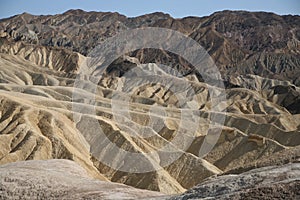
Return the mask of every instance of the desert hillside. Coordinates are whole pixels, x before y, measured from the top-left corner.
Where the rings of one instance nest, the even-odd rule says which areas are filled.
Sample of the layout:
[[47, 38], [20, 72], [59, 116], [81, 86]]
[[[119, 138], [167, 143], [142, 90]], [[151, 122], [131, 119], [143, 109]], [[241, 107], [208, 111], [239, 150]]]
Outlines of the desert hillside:
[[[61, 165], [69, 170], [86, 170], [82, 184], [90, 184], [94, 186], [86, 189], [92, 191], [97, 184], [110, 189], [121, 187], [120, 191], [128, 191], [128, 197], [137, 198], [163, 195], [156, 192], [147, 192], [144, 196], [132, 195], [143, 189], [161, 192], [168, 195], [182, 193], [199, 184], [209, 183], [212, 188], [216, 183], [207, 182], [207, 178], [231, 173], [238, 174], [260, 167], [275, 166], [299, 161], [300, 148], [300, 16], [281, 16], [271, 13], [258, 12], [228, 11], [218, 12], [206, 17], [188, 17], [176, 19], [165, 13], [154, 13], [132, 18], [117, 13], [99, 12], [87, 12], [80, 10], [70, 10], [62, 14], [37, 16], [26, 13], [0, 20], [0, 173], [13, 162], [30, 160], [68, 159], [78, 164], [62, 161]], [[221, 76], [222, 85], [212, 85], [196, 70], [194, 66], [182, 57], [164, 49], [145, 48], [134, 50], [116, 58], [105, 69], [95, 64], [94, 75], [98, 75], [97, 82], [81, 75], [82, 67], [89, 67], [86, 63], [90, 60], [98, 46], [126, 31], [151, 27], [171, 29], [191, 38], [203, 47], [214, 62]], [[74, 174], [66, 174], [66, 183], [77, 189], [79, 183], [72, 181]], [[296, 165], [297, 176], [292, 180], [299, 186], [299, 166]], [[39, 171], [44, 170], [37, 161], [30, 163]], [[213, 148], [206, 152], [201, 148], [210, 144]], [[106, 183], [103, 181], [122, 183], [139, 189], [113, 183]], [[13, 166], [20, 173], [21, 162]], [[160, 65], [167, 65], [169, 70], [161, 69]], [[228, 174], [221, 181], [231, 180]], [[30, 176], [34, 173], [31, 168], [26, 176]], [[54, 168], [56, 160], [48, 164]], [[104, 192], [103, 197], [114, 198]], [[99, 129], [92, 129], [96, 123]], [[92, 177], [99, 180], [87, 180]], [[79, 82], [82, 87], [75, 87]], [[131, 90], [130, 96], [126, 88]], [[132, 155], [137, 155], [133, 161]]]

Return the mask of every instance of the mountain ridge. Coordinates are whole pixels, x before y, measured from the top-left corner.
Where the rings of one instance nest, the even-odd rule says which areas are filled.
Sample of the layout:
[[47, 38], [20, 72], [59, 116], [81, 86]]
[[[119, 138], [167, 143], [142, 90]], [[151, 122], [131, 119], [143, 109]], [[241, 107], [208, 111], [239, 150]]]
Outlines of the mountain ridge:
[[[62, 47], [79, 53], [85, 56], [98, 44], [124, 30], [143, 27], [159, 27], [172, 29], [183, 33], [200, 43], [205, 48], [216, 63], [226, 80], [235, 73], [251, 74], [283, 80], [291, 80], [294, 84], [299, 86], [299, 59], [300, 33], [299, 29], [300, 21], [300, 16], [280, 16], [272, 13], [236, 11], [229, 11], [217, 12], [209, 16], [193, 18], [189, 17], [174, 19], [170, 15], [162, 13], [154, 13], [128, 18], [118, 13], [106, 12], [86, 12], [82, 10], [70, 10], [62, 14], [42, 16], [22, 15], [18, 15], [8, 19], [0, 19], [1, 34], [5, 38], [32, 44], [38, 44], [44, 46]], [[145, 62], [149, 62], [155, 59], [150, 57]], [[258, 66], [252, 70], [253, 64]], [[10, 20], [9, 25], [5, 22]]]

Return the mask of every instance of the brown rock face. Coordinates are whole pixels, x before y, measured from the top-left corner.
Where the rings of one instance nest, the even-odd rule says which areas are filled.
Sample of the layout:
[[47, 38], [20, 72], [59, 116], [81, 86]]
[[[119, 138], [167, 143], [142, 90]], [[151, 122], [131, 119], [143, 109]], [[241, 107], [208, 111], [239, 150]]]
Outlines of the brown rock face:
[[[299, 86], [299, 54], [300, 36], [299, 32], [300, 20], [300, 16], [279, 16], [272, 13], [267, 13], [261, 12], [253, 13], [242, 11], [237, 12], [229, 11], [217, 12], [210, 16], [201, 18], [193, 17], [188, 17], [181, 19], [173, 19], [170, 15], [161, 13], [155, 13], [132, 18], [128, 18], [117, 13], [87, 12], [80, 10], [71, 10], [62, 14], [53, 16], [34, 16], [26, 13], [12, 17], [8, 19], [3, 19], [0, 23], [1, 35], [16, 41], [23, 41], [27, 43], [47, 46], [62, 47], [86, 55], [97, 45], [108, 38], [124, 30], [135, 28], [148, 27], [160, 27], [167, 28], [179, 31], [189, 36], [199, 42], [209, 53], [217, 64], [226, 79], [232, 75], [240, 75], [253, 74], [262, 76], [266, 78], [274, 78], [284, 80], [288, 80]], [[171, 63], [175, 66], [183, 63], [179, 63], [171, 57], [163, 59], [157, 59], [162, 56], [152, 52], [140, 61], [147, 63], [152, 61]]]
[[[29, 160], [68, 159], [74, 161], [86, 170], [89, 175], [102, 181], [111, 181], [121, 183], [143, 189], [158, 191], [168, 194], [181, 193], [210, 177], [224, 173], [240, 173], [254, 168], [295, 162], [299, 159], [300, 131], [300, 55], [299, 49], [300, 16], [280, 16], [270, 13], [233, 12], [229, 11], [218, 12], [206, 17], [188, 17], [181, 19], [175, 19], [165, 13], [155, 13], [132, 18], [115, 13], [87, 12], [80, 10], [71, 10], [62, 14], [51, 16], [35, 16], [25, 13], [0, 21], [0, 164]], [[225, 88], [219, 88], [206, 83], [189, 62], [174, 53], [159, 49], [139, 49], [117, 58], [103, 73], [101, 79], [94, 85], [95, 91], [88, 90], [89, 82], [80, 77], [87, 86], [81, 89], [75, 87], [76, 79], [82, 65], [94, 48], [108, 39], [123, 31], [143, 27], [161, 27], [176, 30], [192, 38], [204, 47], [215, 62], [224, 80]], [[140, 173], [131, 173], [106, 165], [93, 152], [98, 144], [106, 144], [107, 141], [125, 151], [140, 154], [141, 158], [130, 168], [135, 169], [143, 161], [149, 166], [160, 166], [159, 170]], [[114, 101], [117, 91], [127, 83], [135, 91], [130, 95], [128, 117], [122, 113], [117, 116], [125, 123], [118, 122], [115, 114], [125, 107], [125, 98]], [[108, 144], [96, 149], [99, 155], [123, 166], [129, 158], [111, 150], [112, 146]], [[208, 131], [216, 132], [222, 130], [213, 149], [204, 156], [199, 155], [201, 146], [211, 142], [207, 137]], [[152, 74], [133, 80], [123, 75], [133, 69], [140, 70], [139, 66], [144, 66]], [[163, 166], [166, 158], [172, 158], [173, 154], [164, 154], [159, 150], [167, 144], [171, 144], [170, 149], [181, 155], [173, 162]], [[176, 80], [173, 84], [186, 102], [183, 105], [174, 92], [161, 84], [160, 80], [172, 80]], [[104, 138], [94, 136], [94, 131], [89, 131], [91, 121], [96, 121], [103, 131]], [[217, 105], [219, 112], [212, 111], [212, 96], [209, 91], [213, 88], [217, 90], [215, 99], [224, 99]], [[281, 183], [277, 186], [287, 190], [298, 186], [298, 182]], [[166, 64], [183, 75], [178, 78], [172, 71], [162, 70], [159, 64]], [[153, 120], [163, 128], [157, 130], [153, 128], [144, 129]], [[262, 188], [252, 188], [257, 192], [268, 196], [273, 189], [266, 186], [266, 193], [262, 192]], [[212, 116], [224, 118], [223, 125], [213, 121]], [[190, 136], [188, 129], [196, 125], [195, 135]], [[179, 130], [185, 134], [174, 142]], [[84, 112], [92, 107], [96, 110], [92, 114]], [[150, 112], [153, 106], [159, 107], [156, 113]], [[181, 147], [190, 141], [187, 150]], [[181, 117], [188, 110], [188, 118]], [[132, 134], [133, 127], [137, 129], [136, 135]], [[145, 132], [152, 137], [141, 137]], [[139, 77], [140, 71], [136, 71], [135, 77]], [[186, 87], [182, 82], [188, 83], [190, 87]], [[246, 198], [249, 193], [240, 194]], [[95, 101], [88, 101], [93, 96]]]

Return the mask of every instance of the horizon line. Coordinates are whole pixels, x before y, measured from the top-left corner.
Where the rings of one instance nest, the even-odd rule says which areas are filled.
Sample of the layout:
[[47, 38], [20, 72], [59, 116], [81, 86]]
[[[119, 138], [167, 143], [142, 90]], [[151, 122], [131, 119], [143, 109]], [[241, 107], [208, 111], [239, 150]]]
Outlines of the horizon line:
[[188, 15], [184, 16], [176, 17], [171, 14], [167, 12], [161, 11], [154, 11], [147, 13], [140, 14], [132, 16], [133, 15], [127, 15], [121, 12], [115, 11], [108, 11], [102, 10], [104, 11], [96, 10], [87, 10], [80, 8], [72, 8], [66, 10], [62, 12], [44, 13], [33, 13], [24, 11], [23, 13], [19, 13], [4, 17], [0, 17], [0, 20], [12, 18], [23, 14], [28, 14], [34, 16], [50, 16], [59, 15], [72, 11], [82, 11], [88, 13], [116, 13], [120, 15], [124, 16], [128, 18], [135, 18], [147, 15], [149, 15], [157, 13], [161, 13], [169, 16], [175, 19], [181, 19], [191, 17], [200, 17], [198, 18], [207, 17], [213, 15], [217, 13], [226, 12], [239, 12], [258, 13], [265, 13], [274, 14], [280, 16], [300, 16], [299, 14], [290, 13], [288, 14], [282, 14], [271, 11], [258, 10], [254, 10], [232, 9], [217, 10], [207, 15]]

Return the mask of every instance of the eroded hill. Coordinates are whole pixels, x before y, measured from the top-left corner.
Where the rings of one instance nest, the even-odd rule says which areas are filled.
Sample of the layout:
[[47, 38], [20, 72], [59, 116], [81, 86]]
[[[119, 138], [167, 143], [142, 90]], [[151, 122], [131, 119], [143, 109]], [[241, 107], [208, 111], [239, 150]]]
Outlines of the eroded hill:
[[[300, 16], [280, 16], [270, 13], [256, 13], [223, 11], [204, 18], [190, 17], [177, 20], [166, 14], [157, 13], [131, 18], [115, 13], [86, 12], [79, 10], [71, 10], [62, 14], [50, 16], [35, 16], [25, 13], [0, 21], [0, 151], [0, 164], [26, 160], [63, 159], [73, 160], [87, 170], [90, 175], [101, 180], [117, 182], [144, 189], [159, 191], [169, 194], [180, 193], [200, 183], [208, 177], [224, 173], [241, 172], [258, 167], [293, 162], [299, 158], [300, 133], [299, 42]], [[183, 59], [167, 51], [154, 49], [140, 49], [118, 58], [104, 71], [104, 75], [94, 87], [96, 92], [74, 87], [78, 73], [83, 62], [97, 45], [122, 31], [142, 27], [160, 27], [172, 29], [191, 37], [206, 49], [215, 62], [224, 80], [225, 88], [216, 88], [220, 92], [214, 98], [223, 100], [218, 104], [219, 112], [213, 112], [209, 91], [213, 86], [205, 83], [190, 64]], [[159, 170], [141, 173], [130, 173], [105, 165], [94, 153], [92, 144], [96, 145], [100, 138], [84, 138], [82, 133], [88, 126], [87, 121], [96, 121], [102, 129], [104, 134], [111, 142], [97, 150], [102, 159], [112, 157], [117, 163], [127, 160], [120, 153], [112, 152], [110, 145], [114, 145], [123, 150], [140, 154], [142, 161], [153, 167], [162, 166]], [[114, 117], [115, 96], [119, 86], [126, 83], [135, 90], [130, 99], [129, 118], [119, 113], [118, 120]], [[213, 149], [205, 157], [199, 156], [201, 145], [207, 142], [206, 136], [209, 130], [213, 132], [221, 130], [220, 136]], [[143, 66], [152, 73], [147, 76], [148, 83], [143, 79], [132, 81], [123, 76], [127, 71]], [[166, 166], [162, 165], [166, 155], [158, 150], [170, 143], [170, 148], [180, 155], [175, 161]], [[144, 130], [151, 118], [156, 120], [163, 127], [159, 129], [149, 128], [146, 132], [152, 137], [141, 137], [132, 134], [131, 130]], [[186, 102], [183, 106], [174, 93], [160, 84], [160, 80], [175, 80], [174, 85]], [[170, 71], [162, 71], [158, 64], [167, 64], [184, 76], [177, 77]], [[224, 123], [220, 124], [211, 122], [211, 116], [224, 117]], [[194, 135], [188, 135], [190, 127], [181, 128], [179, 124], [188, 124], [192, 127], [196, 127]], [[92, 104], [95, 110], [94, 114], [87, 114], [78, 112], [88, 110]], [[164, 115], [158, 111], [150, 113], [152, 105], [165, 111]], [[187, 120], [182, 120], [182, 113], [186, 110], [190, 111]], [[181, 139], [173, 141], [179, 130], [184, 133]], [[123, 108], [122, 99], [117, 104], [117, 108]], [[95, 97], [93, 103], [86, 101], [91, 96]], [[188, 148], [183, 150], [182, 145], [189, 142]], [[190, 88], [180, 82], [189, 83]], [[81, 116], [75, 120], [73, 116]], [[153, 155], [148, 152], [158, 152]]]

